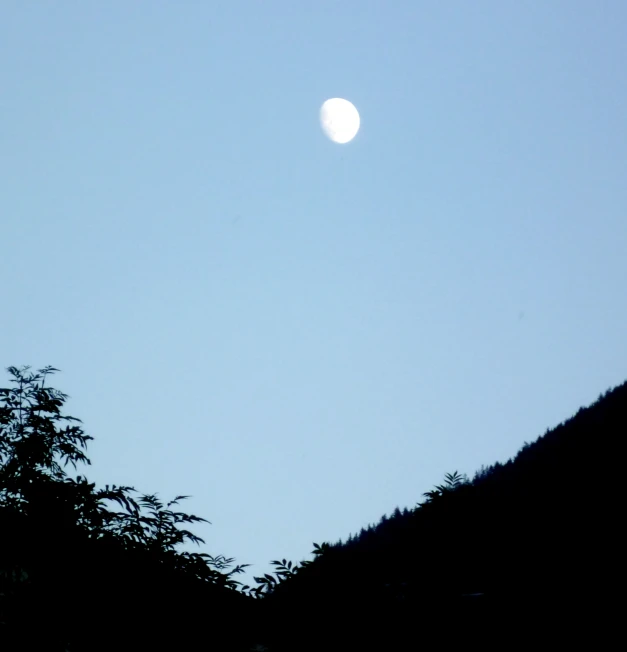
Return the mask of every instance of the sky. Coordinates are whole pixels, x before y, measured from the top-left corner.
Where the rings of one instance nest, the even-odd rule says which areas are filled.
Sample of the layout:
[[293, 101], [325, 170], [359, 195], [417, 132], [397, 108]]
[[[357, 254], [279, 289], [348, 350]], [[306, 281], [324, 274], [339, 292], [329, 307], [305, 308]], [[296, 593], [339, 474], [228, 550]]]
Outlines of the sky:
[[[627, 377], [627, 182], [627, 4], [622, 0], [331, 1], [251, 0], [111, 2], [5, 0], [0, 9], [0, 363], [60, 368], [52, 384], [70, 395], [66, 412], [84, 421], [92, 466], [76, 470], [98, 484], [129, 485], [163, 499], [189, 495], [179, 508], [211, 521], [191, 529], [207, 543], [196, 550], [252, 564], [249, 576], [268, 572], [270, 559], [309, 559], [313, 542], [336, 542], [399, 508], [412, 507], [449, 471], [473, 474], [482, 465], [505, 460]], [[351, 100], [361, 115], [361, 130], [350, 144], [333, 144], [320, 129], [319, 107], [332, 96]]]

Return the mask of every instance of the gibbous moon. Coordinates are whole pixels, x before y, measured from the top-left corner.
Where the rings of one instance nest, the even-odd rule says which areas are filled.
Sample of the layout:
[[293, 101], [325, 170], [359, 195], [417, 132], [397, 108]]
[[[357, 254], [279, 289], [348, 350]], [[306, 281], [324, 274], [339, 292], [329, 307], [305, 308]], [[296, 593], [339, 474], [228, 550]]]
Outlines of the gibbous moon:
[[358, 112], [354, 105], [347, 100], [339, 98], [332, 98], [324, 102], [320, 110], [320, 120], [322, 128], [326, 135], [333, 141], [337, 143], [343, 144], [352, 140], [358, 132], [360, 125], [360, 117]]

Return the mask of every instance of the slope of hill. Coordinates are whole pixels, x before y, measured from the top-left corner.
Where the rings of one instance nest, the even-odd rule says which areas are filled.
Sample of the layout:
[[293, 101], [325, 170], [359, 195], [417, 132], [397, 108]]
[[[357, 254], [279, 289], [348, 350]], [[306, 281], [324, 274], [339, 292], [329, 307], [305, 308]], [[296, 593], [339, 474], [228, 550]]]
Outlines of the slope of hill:
[[[526, 444], [513, 460], [481, 469], [469, 483], [451, 473], [448, 483], [428, 494], [427, 500], [413, 510], [395, 514], [343, 544], [339, 542], [291, 578], [279, 584], [266, 600], [275, 620], [289, 622], [307, 612], [317, 623], [311, 637], [312, 649], [329, 648], [333, 636], [344, 633], [339, 649], [377, 649], [404, 641], [477, 643], [508, 646], [522, 636], [582, 641], [587, 635], [597, 640], [611, 629], [613, 600], [618, 584], [618, 530], [622, 488], [619, 473], [619, 443], [627, 430], [627, 383], [605, 393], [592, 405], [530, 444]], [[269, 635], [278, 650], [289, 649], [287, 630]]]

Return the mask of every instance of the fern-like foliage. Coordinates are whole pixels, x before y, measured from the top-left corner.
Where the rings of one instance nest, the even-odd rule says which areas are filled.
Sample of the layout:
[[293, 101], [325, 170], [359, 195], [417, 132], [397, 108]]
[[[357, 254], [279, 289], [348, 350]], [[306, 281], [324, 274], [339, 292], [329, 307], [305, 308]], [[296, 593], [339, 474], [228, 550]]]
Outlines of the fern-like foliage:
[[468, 479], [465, 474], [463, 475], [456, 471], [452, 473], [445, 473], [445, 482], [441, 485], [437, 485], [434, 489], [424, 493], [423, 496], [427, 498], [426, 503], [430, 503], [448, 493], [455, 491], [464, 485], [468, 483]]
[[[59, 370], [49, 366], [32, 373], [29, 367], [8, 367], [12, 387], [0, 388], [0, 506], [26, 517], [60, 519], [80, 528], [89, 539], [113, 538], [127, 548], [140, 549], [158, 559], [160, 563], [213, 583], [236, 587], [233, 575], [241, 572], [246, 565], [237, 566], [229, 572], [225, 572], [234, 562], [230, 558], [178, 551], [177, 547], [188, 541], [198, 544], [205, 542], [189, 530], [178, 526], [208, 521], [200, 517], [169, 509], [188, 496], [179, 495], [164, 505], [155, 494], [144, 494], [135, 499], [131, 493], [137, 493], [133, 487], [111, 485], [99, 490], [83, 476], [69, 477], [64, 469], [70, 463], [75, 469], [78, 463], [91, 464], [86, 454], [87, 442], [94, 439], [83, 431], [80, 420], [61, 413], [68, 395], [46, 385], [47, 378]], [[109, 508], [116, 503], [122, 511]]]
[[[280, 560], [274, 560], [270, 562], [275, 568], [274, 573], [267, 573], [262, 576], [255, 576], [254, 580], [257, 584], [256, 588], [249, 585], [240, 586], [239, 590], [246, 595], [257, 598], [269, 595], [275, 590], [277, 586], [294, 577], [303, 569], [312, 564], [314, 560], [305, 560], [298, 563], [294, 563], [285, 559]], [[327, 553], [331, 548], [330, 544], [325, 542], [321, 544], [313, 543], [314, 548], [312, 553], [316, 559]]]

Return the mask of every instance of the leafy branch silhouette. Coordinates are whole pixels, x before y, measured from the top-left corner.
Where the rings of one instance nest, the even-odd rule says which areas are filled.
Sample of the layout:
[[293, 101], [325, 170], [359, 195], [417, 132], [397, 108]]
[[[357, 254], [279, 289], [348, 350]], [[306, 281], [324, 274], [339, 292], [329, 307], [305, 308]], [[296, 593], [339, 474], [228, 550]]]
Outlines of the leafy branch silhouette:
[[426, 503], [430, 503], [440, 498], [445, 495], [457, 490], [464, 485], [468, 483], [468, 478], [457, 471], [452, 472], [454, 473], [445, 473], [445, 482], [441, 485], [436, 485], [434, 489], [424, 493], [423, 496], [427, 498]]
[[[248, 585], [244, 585], [240, 587], [240, 591], [246, 595], [258, 598], [269, 595], [275, 590], [277, 586], [294, 577], [303, 569], [312, 564], [314, 560], [305, 560], [298, 563], [294, 563], [285, 559], [280, 560], [274, 560], [270, 562], [275, 568], [274, 574], [268, 572], [262, 576], [256, 576], [253, 578], [258, 586], [252, 587]], [[312, 552], [315, 558], [319, 558], [330, 550], [330, 544], [325, 542], [321, 544], [313, 543], [314, 548]]]
[[[114, 539], [128, 549], [140, 549], [150, 554], [162, 564], [209, 582], [234, 588], [238, 585], [232, 577], [248, 565], [239, 565], [227, 572], [234, 560], [221, 555], [213, 556], [206, 553], [178, 552], [177, 547], [187, 541], [199, 544], [205, 541], [187, 529], [179, 529], [178, 525], [208, 522], [204, 518], [169, 509], [188, 496], [179, 495], [164, 505], [155, 494], [142, 494], [136, 499], [130, 494], [137, 491], [132, 487], [111, 485], [99, 490], [83, 476], [69, 477], [65, 471], [65, 466], [91, 463], [84, 451], [92, 438], [82, 430], [80, 419], [62, 414], [61, 410], [68, 396], [45, 384], [47, 378], [58, 370], [50, 365], [33, 374], [27, 367], [8, 367], [12, 387], [0, 388], [0, 506], [20, 515], [34, 517], [50, 523], [53, 518], [78, 526], [89, 539]], [[122, 512], [106, 507], [110, 503], [120, 505]]]

